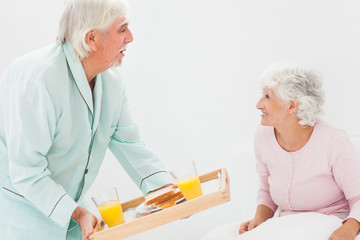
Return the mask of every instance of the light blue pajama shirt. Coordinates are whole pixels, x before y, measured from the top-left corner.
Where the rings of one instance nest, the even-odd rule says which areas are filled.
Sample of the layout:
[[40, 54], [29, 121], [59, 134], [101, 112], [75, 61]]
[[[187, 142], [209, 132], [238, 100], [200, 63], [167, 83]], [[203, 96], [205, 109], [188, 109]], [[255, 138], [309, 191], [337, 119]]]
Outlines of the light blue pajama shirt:
[[[27, 239], [36, 240], [78, 239], [79, 230], [76, 224], [73, 233], [68, 230], [72, 213], [81, 202], [85, 193], [95, 179], [108, 147], [143, 193], [156, 189], [172, 181], [159, 159], [140, 140], [137, 126], [130, 117], [124, 85], [117, 68], [113, 68], [97, 75], [95, 87], [92, 94], [81, 63], [75, 56], [72, 48], [66, 43], [62, 45], [55, 44], [30, 53], [14, 61], [3, 74], [0, 83], [0, 239], [13, 240]], [[72, 220], [70, 228], [75, 224]]]

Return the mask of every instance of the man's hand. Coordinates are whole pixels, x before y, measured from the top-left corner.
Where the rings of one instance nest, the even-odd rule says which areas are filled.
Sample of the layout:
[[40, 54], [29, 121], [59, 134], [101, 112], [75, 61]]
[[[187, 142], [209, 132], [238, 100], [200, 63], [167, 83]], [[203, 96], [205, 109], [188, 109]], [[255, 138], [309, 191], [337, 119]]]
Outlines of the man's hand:
[[82, 240], [90, 240], [89, 236], [94, 232], [94, 227], [95, 227], [97, 223], [97, 219], [95, 216], [85, 209], [79, 206], [73, 211], [72, 218], [77, 222], [80, 227], [82, 236]]

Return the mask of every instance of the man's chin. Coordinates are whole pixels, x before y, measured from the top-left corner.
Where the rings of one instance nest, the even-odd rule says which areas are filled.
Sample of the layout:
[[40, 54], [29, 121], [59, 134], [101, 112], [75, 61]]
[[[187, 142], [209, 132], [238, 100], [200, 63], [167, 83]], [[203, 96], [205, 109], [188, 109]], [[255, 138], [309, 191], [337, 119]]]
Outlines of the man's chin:
[[117, 61], [113, 63], [112, 63], [110, 68], [116, 67], [120, 67], [122, 65], [122, 61], [120, 60], [121, 61]]

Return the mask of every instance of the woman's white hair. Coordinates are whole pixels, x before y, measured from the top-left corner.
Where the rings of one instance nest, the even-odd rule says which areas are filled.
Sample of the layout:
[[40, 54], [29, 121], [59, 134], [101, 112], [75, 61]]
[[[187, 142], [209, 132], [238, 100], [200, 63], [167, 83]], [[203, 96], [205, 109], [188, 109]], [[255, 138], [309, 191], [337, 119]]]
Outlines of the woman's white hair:
[[271, 67], [261, 76], [261, 85], [262, 89], [268, 88], [273, 90], [275, 94], [285, 101], [296, 100], [298, 101], [298, 109], [296, 113], [297, 117], [300, 119], [299, 124], [306, 126], [313, 126], [323, 113], [322, 107], [324, 102], [324, 92], [322, 88], [322, 77], [317, 71], [300, 65], [281, 65], [283, 66]]
[[57, 43], [62, 44], [66, 42], [70, 44], [74, 50], [77, 57], [81, 60], [88, 57], [90, 49], [85, 40], [86, 35], [89, 31], [94, 30], [105, 32], [116, 19], [121, 17], [128, 18], [128, 5], [126, 0], [68, 0], [60, 22], [59, 30], [57, 38]]

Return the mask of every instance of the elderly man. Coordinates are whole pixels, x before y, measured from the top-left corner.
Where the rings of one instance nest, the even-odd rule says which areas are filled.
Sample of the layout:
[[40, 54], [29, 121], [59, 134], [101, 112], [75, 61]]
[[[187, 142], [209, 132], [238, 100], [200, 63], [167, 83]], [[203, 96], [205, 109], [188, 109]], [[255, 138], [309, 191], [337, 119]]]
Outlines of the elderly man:
[[97, 222], [97, 218], [84, 208], [83, 200], [84, 194], [95, 179], [107, 148], [111, 150], [133, 180], [145, 194], [173, 182], [160, 161], [152, 152], [147, 149], [139, 138], [138, 130], [129, 113], [124, 85], [117, 68], [111, 68], [121, 64], [128, 43], [134, 40], [128, 25], [127, 4], [120, 0], [70, 0], [61, 19], [58, 39], [58, 43], [32, 52], [14, 61], [7, 69], [1, 79], [0, 86], [0, 210], [0, 239], [12, 240], [27, 239], [89, 239]]

